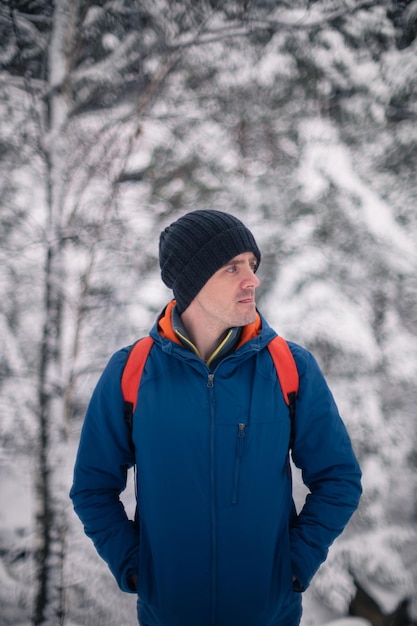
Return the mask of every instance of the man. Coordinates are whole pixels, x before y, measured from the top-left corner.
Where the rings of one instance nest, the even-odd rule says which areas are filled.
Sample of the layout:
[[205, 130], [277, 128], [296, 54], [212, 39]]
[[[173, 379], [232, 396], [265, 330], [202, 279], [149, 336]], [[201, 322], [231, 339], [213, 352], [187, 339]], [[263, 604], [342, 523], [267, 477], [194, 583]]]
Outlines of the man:
[[[120, 380], [129, 349], [118, 351], [111, 359], [94, 392], [83, 427], [71, 494], [75, 509], [101, 556], [105, 559], [122, 590], [138, 593], [138, 616], [141, 626], [297, 626], [301, 618], [301, 595], [327, 554], [328, 547], [341, 532], [357, 507], [361, 492], [360, 471], [347, 433], [325, 381], [313, 356], [297, 344], [290, 344], [300, 378], [292, 456], [311, 492], [298, 516], [292, 498], [288, 453], [291, 423], [267, 344], [276, 334], [256, 309], [255, 291], [259, 283], [256, 273], [262, 256], [251, 232], [236, 218], [220, 211], [202, 210], [186, 214], [163, 231], [160, 238], [160, 262], [162, 279], [175, 295], [150, 331], [154, 342], [143, 372], [133, 426], [134, 452], [124, 420]], [[118, 497], [126, 484], [127, 468], [137, 465], [138, 523], [130, 522]]]

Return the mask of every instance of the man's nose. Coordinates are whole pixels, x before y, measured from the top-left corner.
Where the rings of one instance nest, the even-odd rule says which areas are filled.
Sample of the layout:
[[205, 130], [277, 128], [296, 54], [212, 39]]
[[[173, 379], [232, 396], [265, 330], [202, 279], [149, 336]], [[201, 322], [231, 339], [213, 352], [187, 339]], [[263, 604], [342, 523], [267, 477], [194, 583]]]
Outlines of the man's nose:
[[242, 286], [245, 288], [256, 288], [260, 283], [260, 281], [251, 267], [248, 267], [247, 270], [246, 274], [243, 279], [242, 282]]

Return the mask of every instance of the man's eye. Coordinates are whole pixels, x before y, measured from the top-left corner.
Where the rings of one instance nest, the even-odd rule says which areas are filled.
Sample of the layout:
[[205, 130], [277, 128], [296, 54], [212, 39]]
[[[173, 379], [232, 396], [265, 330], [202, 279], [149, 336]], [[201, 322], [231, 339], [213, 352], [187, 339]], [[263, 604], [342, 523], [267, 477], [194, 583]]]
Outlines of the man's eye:
[[232, 273], [234, 273], [236, 270], [236, 266], [230, 266], [227, 268], [227, 272]]

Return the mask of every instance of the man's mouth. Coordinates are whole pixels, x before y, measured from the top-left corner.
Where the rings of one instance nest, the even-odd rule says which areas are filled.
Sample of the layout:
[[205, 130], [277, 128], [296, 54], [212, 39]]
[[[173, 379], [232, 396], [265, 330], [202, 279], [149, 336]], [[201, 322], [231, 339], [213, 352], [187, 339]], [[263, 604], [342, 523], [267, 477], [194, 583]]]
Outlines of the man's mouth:
[[245, 296], [243, 297], [238, 299], [239, 304], [240, 303], [247, 304], [252, 304], [256, 301], [255, 300], [254, 296]]

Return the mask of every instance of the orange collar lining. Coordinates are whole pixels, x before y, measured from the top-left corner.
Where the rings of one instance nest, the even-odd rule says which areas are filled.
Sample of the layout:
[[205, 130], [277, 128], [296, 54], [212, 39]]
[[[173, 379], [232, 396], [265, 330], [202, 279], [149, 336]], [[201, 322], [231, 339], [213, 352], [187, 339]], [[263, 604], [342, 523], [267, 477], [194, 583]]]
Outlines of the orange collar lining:
[[[168, 304], [158, 323], [160, 334], [165, 338], [177, 344], [182, 345], [180, 340], [177, 336], [172, 326], [172, 311], [176, 304], [176, 300], [171, 300]], [[256, 320], [252, 323], [243, 327], [241, 338], [236, 350], [240, 348], [245, 343], [259, 335], [262, 325], [259, 313], [257, 313]]]

